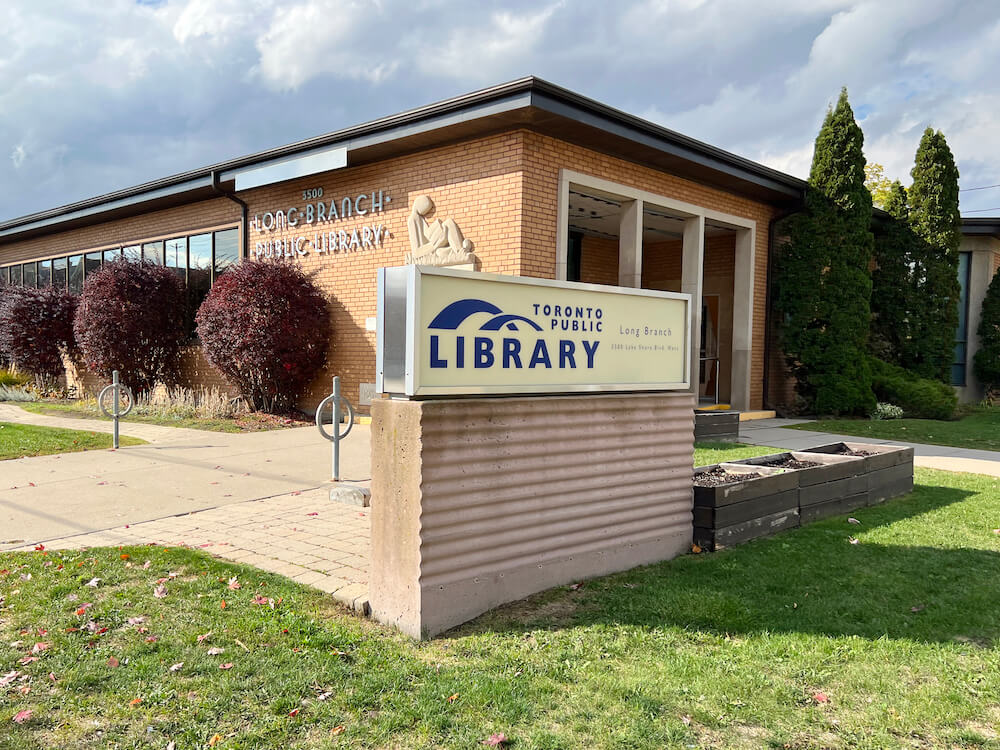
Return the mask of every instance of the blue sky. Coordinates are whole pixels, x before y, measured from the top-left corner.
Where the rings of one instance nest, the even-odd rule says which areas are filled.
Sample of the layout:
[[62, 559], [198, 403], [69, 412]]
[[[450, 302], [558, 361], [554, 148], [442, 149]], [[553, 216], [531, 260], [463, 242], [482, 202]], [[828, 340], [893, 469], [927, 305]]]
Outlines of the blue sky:
[[[340, 128], [528, 74], [538, 75], [611, 105], [792, 174], [807, 175], [814, 137], [826, 108], [845, 84], [866, 135], [866, 155], [906, 184], [920, 134], [927, 125], [944, 130], [958, 161], [963, 189], [1000, 184], [1000, 8], [994, 1], [884, 0], [867, 2], [756, 0], [548, 0], [473, 3], [456, 0], [70, 0], [6, 0], [0, 13], [0, 218], [10, 218]], [[1000, 215], [1000, 188], [962, 192], [962, 208], [969, 216]]]

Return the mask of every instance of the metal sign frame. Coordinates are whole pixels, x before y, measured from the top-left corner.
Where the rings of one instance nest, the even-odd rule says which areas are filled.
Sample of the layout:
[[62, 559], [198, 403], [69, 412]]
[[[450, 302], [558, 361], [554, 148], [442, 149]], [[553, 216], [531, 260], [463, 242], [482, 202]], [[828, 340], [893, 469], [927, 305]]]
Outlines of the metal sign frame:
[[[691, 378], [690, 352], [692, 311], [690, 294], [681, 293], [475, 272], [438, 267], [411, 265], [380, 268], [378, 272], [378, 293], [376, 351], [376, 392], [414, 399], [448, 396], [558, 394], [589, 392], [638, 392], [684, 390], [690, 388]], [[421, 275], [435, 275], [547, 288], [680, 300], [687, 302], [682, 347], [684, 380], [679, 382], [587, 384], [567, 384], [558, 388], [544, 384], [469, 386], [423, 386], [418, 382], [417, 365], [422, 355], [419, 322]]]

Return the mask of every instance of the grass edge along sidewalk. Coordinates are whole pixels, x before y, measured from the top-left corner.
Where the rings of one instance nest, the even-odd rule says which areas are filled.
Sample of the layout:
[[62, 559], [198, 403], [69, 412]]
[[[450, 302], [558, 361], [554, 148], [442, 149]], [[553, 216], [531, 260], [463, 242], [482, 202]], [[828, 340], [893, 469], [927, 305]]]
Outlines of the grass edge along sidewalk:
[[[112, 448], [112, 436], [105, 433], [4, 422], [0, 422], [0, 460], [93, 450]], [[123, 435], [120, 439], [120, 445], [125, 446], [145, 444], [145, 440]]]
[[919, 469], [914, 493], [886, 504], [855, 511], [856, 525], [841, 516], [726, 551], [676, 560], [552, 590], [504, 607], [436, 640], [421, 644], [347, 614], [319, 593], [282, 578], [191, 551], [138, 548], [0, 554], [0, 727], [9, 750], [104, 745], [191, 748], [433, 747], [470, 748], [489, 742], [516, 748], [781, 747], [808, 748], [996, 747], [1000, 704], [1000, 534], [1000, 492], [993, 478]]
[[947, 446], [969, 449], [1000, 451], [1000, 407], [962, 406], [959, 412], [959, 418], [955, 420], [903, 419], [893, 420], [826, 419], [790, 425], [785, 428], [855, 436], [862, 442], [866, 439], [875, 439]]

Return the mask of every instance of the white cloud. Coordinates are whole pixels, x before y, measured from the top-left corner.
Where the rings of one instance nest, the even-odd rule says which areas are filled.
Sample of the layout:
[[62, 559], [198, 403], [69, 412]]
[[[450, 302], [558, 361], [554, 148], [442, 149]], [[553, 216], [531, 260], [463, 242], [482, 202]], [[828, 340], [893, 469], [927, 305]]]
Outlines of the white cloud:
[[[808, 173], [813, 141], [825, 109], [845, 84], [865, 132], [867, 157], [884, 164], [889, 174], [907, 181], [914, 151], [925, 126], [943, 129], [957, 157], [965, 188], [1000, 182], [1000, 79], [1000, 22], [991, 3], [978, 0], [816, 0], [812, 2], [721, 0], [541, 0], [499, 0], [491, 4], [443, 0], [171, 0], [153, 5], [124, 0], [8, 0], [0, 9], [5, 38], [0, 50], [0, 138], [11, 158], [0, 163], [0, 218], [18, 215], [342, 127], [531, 73], [721, 147], [803, 177]], [[962, 193], [965, 209], [1000, 206], [1000, 191]]]

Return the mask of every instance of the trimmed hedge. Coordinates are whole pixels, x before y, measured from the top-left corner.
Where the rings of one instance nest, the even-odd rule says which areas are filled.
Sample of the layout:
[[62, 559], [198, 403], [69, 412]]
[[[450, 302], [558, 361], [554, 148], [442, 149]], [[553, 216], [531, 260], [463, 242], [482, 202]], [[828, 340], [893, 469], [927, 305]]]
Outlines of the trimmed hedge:
[[879, 402], [887, 402], [901, 407], [907, 417], [929, 419], [946, 420], [953, 419], [959, 398], [954, 388], [937, 380], [921, 378], [900, 367], [872, 358], [871, 365], [873, 389]]

